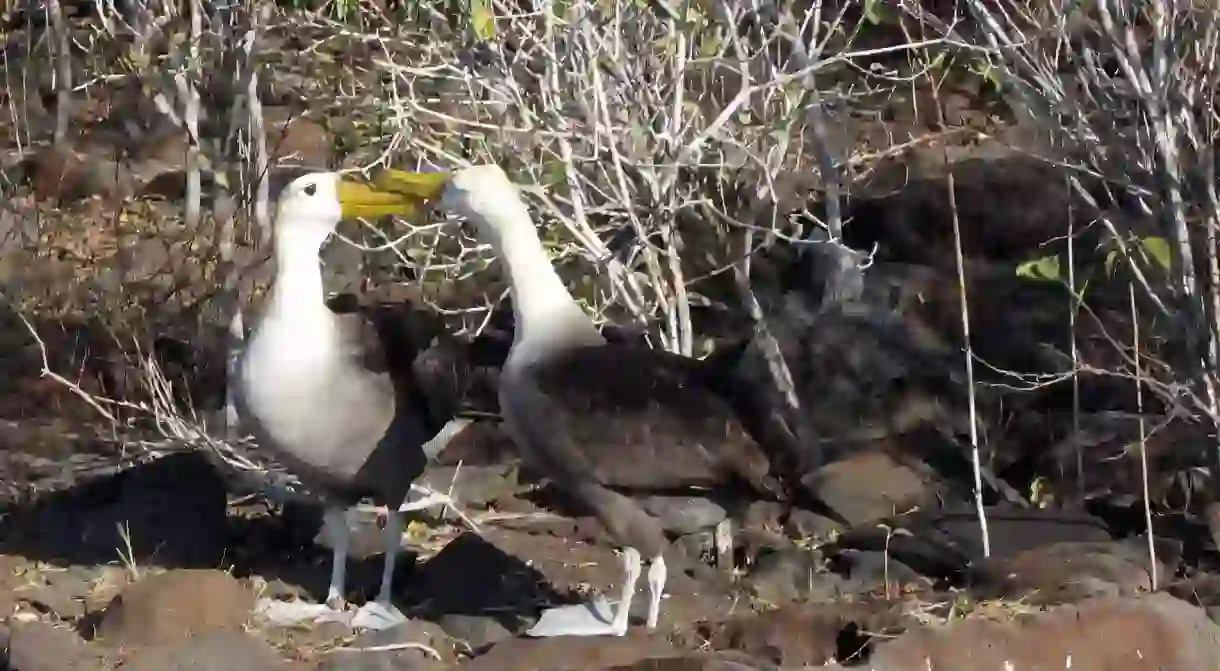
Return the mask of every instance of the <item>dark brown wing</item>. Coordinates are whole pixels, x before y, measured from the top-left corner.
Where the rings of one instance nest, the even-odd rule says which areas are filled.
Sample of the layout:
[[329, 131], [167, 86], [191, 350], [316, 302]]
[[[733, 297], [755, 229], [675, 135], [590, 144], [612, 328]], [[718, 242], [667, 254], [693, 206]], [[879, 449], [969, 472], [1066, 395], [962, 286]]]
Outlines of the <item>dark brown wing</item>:
[[511, 341], [502, 341], [498, 338], [480, 337], [468, 343], [442, 332], [435, 337], [427, 348], [417, 356], [413, 364], [415, 377], [427, 395], [432, 406], [440, 408], [447, 418], [470, 413], [494, 414], [499, 412], [497, 394], [499, 373], [509, 352]]
[[727, 399], [717, 389], [716, 369], [698, 360], [627, 344], [609, 344], [561, 352], [529, 370], [525, 384], [513, 388], [511, 402], [528, 441], [530, 455], [540, 460], [540, 466], [569, 479], [591, 478], [606, 486], [656, 490], [719, 485], [731, 479], [745, 480], [759, 490], [777, 491], [768, 478], [769, 463], [762, 449], [748, 434]]
[[369, 310], [354, 293], [340, 293], [326, 300], [326, 306], [337, 316], [344, 349], [350, 358], [372, 373], [381, 374], [389, 374], [387, 351], [374, 320], [370, 318]]
[[409, 301], [370, 301], [363, 303], [355, 294], [345, 293], [333, 297], [327, 302], [330, 309], [344, 318], [345, 335], [351, 355], [370, 371], [388, 374], [393, 380], [400, 404], [406, 404], [426, 419], [427, 429], [434, 435], [448, 422], [468, 409], [496, 413], [496, 374], [507, 357], [511, 341], [480, 337], [471, 343], [462, 342], [448, 333], [440, 316], [429, 310], [419, 308]]

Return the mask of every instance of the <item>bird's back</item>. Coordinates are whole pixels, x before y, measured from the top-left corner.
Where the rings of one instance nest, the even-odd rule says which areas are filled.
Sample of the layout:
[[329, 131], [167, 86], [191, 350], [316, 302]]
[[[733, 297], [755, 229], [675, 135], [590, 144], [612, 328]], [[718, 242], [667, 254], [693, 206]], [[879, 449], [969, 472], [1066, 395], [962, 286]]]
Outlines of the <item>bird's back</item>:
[[592, 479], [605, 486], [657, 491], [693, 487], [711, 487], [736, 478], [750, 483], [757, 489], [775, 490], [768, 477], [769, 461], [760, 446], [753, 440], [718, 387], [715, 369], [697, 360], [636, 345], [610, 344], [566, 350], [518, 370], [505, 370], [500, 403], [527, 456], [562, 480]]

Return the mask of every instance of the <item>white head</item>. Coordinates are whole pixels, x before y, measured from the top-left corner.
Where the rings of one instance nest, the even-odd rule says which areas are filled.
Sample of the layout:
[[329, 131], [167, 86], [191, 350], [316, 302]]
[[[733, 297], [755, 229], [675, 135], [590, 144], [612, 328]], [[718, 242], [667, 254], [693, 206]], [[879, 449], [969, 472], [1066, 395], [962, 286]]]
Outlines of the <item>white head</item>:
[[293, 180], [282, 192], [277, 203], [276, 224], [277, 249], [280, 254], [316, 256], [324, 242], [336, 229], [341, 220], [356, 217], [374, 218], [389, 214], [408, 215], [418, 210], [427, 199], [415, 193], [388, 190], [335, 172], [318, 172], [304, 175]]
[[286, 249], [301, 249], [303, 253], [316, 254], [344, 216], [340, 195], [340, 175], [332, 172], [319, 172], [304, 175], [293, 180], [282, 192], [277, 203], [275, 234], [278, 248]]
[[493, 164], [472, 167], [454, 172], [443, 193], [442, 204], [445, 208], [465, 217], [477, 226], [481, 237], [498, 249], [506, 238], [517, 237], [526, 233], [536, 234], [533, 222], [516, 186], [511, 182], [501, 168]]
[[515, 361], [528, 360], [530, 348], [521, 346], [529, 333], [533, 343], [545, 343], [553, 336], [566, 338], [570, 342], [604, 343], [587, 315], [573, 298], [552, 266], [517, 187], [512, 183], [502, 169], [495, 165], [481, 165], [450, 172], [417, 173], [386, 169], [375, 181], [378, 187], [433, 201], [438, 199], [445, 209], [464, 217], [478, 228], [480, 238], [492, 246], [510, 276], [516, 322]]

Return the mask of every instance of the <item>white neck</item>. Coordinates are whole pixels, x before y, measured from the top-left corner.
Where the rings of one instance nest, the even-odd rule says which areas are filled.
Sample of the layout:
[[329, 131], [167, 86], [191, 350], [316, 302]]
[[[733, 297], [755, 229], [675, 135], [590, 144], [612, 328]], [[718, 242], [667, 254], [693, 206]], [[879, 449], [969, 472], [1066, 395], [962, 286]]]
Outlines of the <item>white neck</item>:
[[321, 244], [295, 233], [287, 232], [278, 234], [275, 241], [276, 272], [268, 314], [285, 321], [314, 321], [323, 316], [329, 317], [330, 313], [324, 302], [325, 298], [319, 256]]
[[514, 350], [519, 357], [536, 346], [549, 349], [548, 344], [599, 344], [605, 342], [589, 318], [573, 298], [554, 269], [527, 214], [507, 208], [498, 214], [519, 219], [501, 227], [496, 253], [509, 273], [513, 299], [515, 325]]

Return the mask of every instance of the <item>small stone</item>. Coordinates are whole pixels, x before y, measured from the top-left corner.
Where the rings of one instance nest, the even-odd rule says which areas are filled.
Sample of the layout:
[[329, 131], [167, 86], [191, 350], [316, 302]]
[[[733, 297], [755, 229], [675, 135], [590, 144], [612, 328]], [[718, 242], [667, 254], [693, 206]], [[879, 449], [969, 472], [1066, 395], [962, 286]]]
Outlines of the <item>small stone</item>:
[[727, 517], [727, 513], [723, 507], [707, 498], [698, 497], [649, 496], [642, 502], [645, 509], [659, 519], [666, 530], [678, 534], [685, 535], [712, 528]]
[[[319, 671], [413, 671], [437, 667], [454, 661], [455, 657], [446, 632], [437, 624], [422, 620], [410, 620], [393, 628], [381, 631], [372, 631], [362, 635], [345, 648], [334, 650], [319, 667]], [[441, 655], [438, 661], [429, 651], [419, 648], [395, 646], [406, 643], [424, 646]]]
[[285, 600], [300, 599], [308, 596], [306, 590], [299, 585], [289, 583], [280, 578], [275, 578], [271, 580], [266, 581], [261, 592], [261, 597]]
[[18, 592], [19, 598], [57, 616], [61, 619], [68, 620], [78, 619], [85, 614], [85, 605], [83, 599], [83, 594], [79, 597], [68, 590], [58, 588], [54, 585], [38, 585]]
[[742, 527], [747, 530], [762, 532], [775, 532], [781, 529], [780, 520], [784, 512], [782, 504], [772, 501], [755, 501], [748, 507], [742, 522]]
[[441, 618], [440, 625], [448, 635], [454, 639], [465, 642], [472, 651], [478, 651], [514, 635], [508, 629], [493, 617], [459, 614], [448, 614]]
[[[9, 635], [7, 664], [0, 664], [0, 668], [11, 669], [15, 671], [92, 671], [103, 667], [104, 654], [91, 646], [71, 629], [36, 620], [27, 622], [15, 622]], [[0, 656], [0, 661], [5, 661], [4, 656]]]
[[842, 526], [834, 520], [805, 509], [795, 508], [790, 512], [785, 525], [785, 532], [794, 539], [815, 539], [822, 540], [831, 537], [842, 530]]
[[251, 590], [227, 573], [204, 569], [179, 569], [146, 577], [125, 589], [111, 601], [103, 613], [97, 631], [100, 638], [110, 645], [121, 646], [144, 645], [148, 646], [168, 644], [208, 632], [240, 629], [249, 619], [255, 601]]
[[863, 586], [862, 590], [886, 589], [886, 582], [888, 578], [888, 593], [898, 591], [904, 586], [919, 582], [924, 578], [912, 568], [883, 552], [847, 550], [838, 555], [849, 564], [849, 575], [853, 583]]
[[936, 502], [937, 488], [915, 469], [896, 460], [884, 451], [870, 450], [857, 453], [822, 467], [806, 475], [801, 481], [812, 491], [817, 492], [818, 498], [853, 527]]
[[831, 601], [859, 590], [855, 581], [848, 581], [820, 566], [818, 557], [806, 550], [794, 547], [771, 549], [758, 558], [745, 581], [756, 598], [771, 604], [782, 604], [797, 600], [817, 602]]
[[748, 654], [757, 659], [782, 665], [786, 668], [825, 663], [838, 653], [840, 635], [845, 625], [848, 614], [839, 606], [810, 606], [801, 604], [785, 606], [756, 615], [742, 616], [730, 622], [712, 636], [711, 646], [715, 649], [730, 649]]

